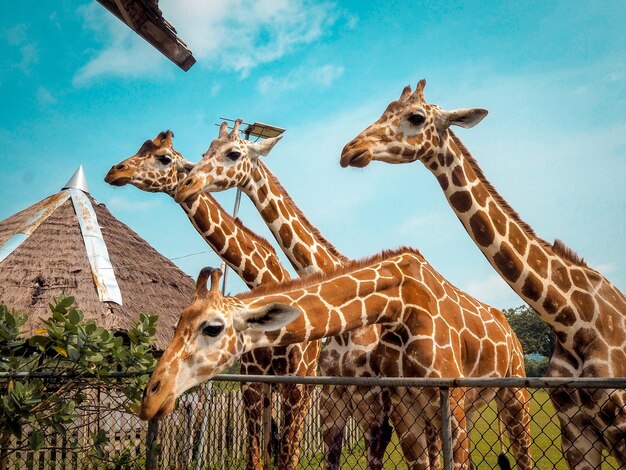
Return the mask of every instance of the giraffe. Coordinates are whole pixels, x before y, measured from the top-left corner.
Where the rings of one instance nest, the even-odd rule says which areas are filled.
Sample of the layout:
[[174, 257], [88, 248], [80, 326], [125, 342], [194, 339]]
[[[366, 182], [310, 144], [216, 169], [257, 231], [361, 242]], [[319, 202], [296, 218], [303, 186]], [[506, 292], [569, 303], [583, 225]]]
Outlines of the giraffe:
[[[250, 198], [296, 271], [300, 276], [316, 272], [330, 273], [350, 260], [340, 253], [309, 221], [277, 179], [259, 159], [259, 155], [267, 155], [281, 137], [268, 139], [253, 143], [242, 139], [238, 133], [241, 120], [237, 120], [230, 134], [226, 123], [221, 124], [218, 138], [212, 142], [203, 159], [180, 185], [175, 197], [178, 202], [183, 203], [205, 189], [214, 190], [224, 190], [237, 186]], [[388, 406], [384, 391], [379, 388], [352, 387], [348, 390], [342, 386], [322, 386], [320, 401], [322, 405], [323, 431], [327, 452], [326, 461], [330, 470], [338, 469], [342, 445], [343, 431], [350, 416], [356, 414], [365, 436], [369, 468], [375, 470], [381, 468], [385, 450], [391, 438], [392, 430], [388, 423]], [[331, 376], [370, 376], [376, 373], [369, 360], [378, 343], [380, 325], [374, 325], [355, 332], [351, 332], [336, 338], [329, 338], [319, 357], [319, 366], [321, 374]], [[209, 171], [215, 172], [212, 176], [213, 186], [204, 189], [205, 173]], [[214, 163], [208, 169], [206, 162]]]
[[[295, 268], [300, 273], [323, 272], [330, 273], [339, 264], [349, 263], [310, 223], [298, 208], [277, 179], [259, 159], [258, 155], [267, 155], [279, 139], [267, 140], [261, 143], [251, 143], [239, 138], [238, 127], [240, 121], [236, 121], [233, 131], [228, 135], [226, 124], [222, 126], [218, 139], [214, 140], [200, 163], [194, 167], [187, 178], [179, 187], [176, 197], [178, 201], [183, 201], [201, 190], [222, 190], [237, 186], [250, 197]], [[341, 449], [342, 430], [350, 415], [355, 415], [364, 432], [368, 451], [368, 463], [370, 468], [381, 468], [385, 450], [391, 436], [391, 430], [387, 423], [388, 408], [384, 390], [378, 389], [334, 387], [327, 386], [322, 389], [322, 414], [324, 418], [324, 438], [327, 448], [327, 463], [330, 469], [338, 468]], [[358, 376], [378, 375], [378, 362], [384, 360], [385, 349], [379, 346], [380, 328], [371, 327], [330, 339], [320, 354], [320, 370], [323, 375]], [[431, 435], [430, 459], [437, 467], [439, 450], [436, 435]], [[523, 355], [521, 351], [511, 350], [517, 361], [523, 365]], [[335, 266], [330, 266], [329, 259], [334, 260]], [[318, 251], [326, 246], [325, 251]]]
[[[374, 159], [390, 163], [406, 163], [419, 160], [435, 175], [449, 203], [471, 238], [498, 273], [524, 301], [532, 307], [556, 334], [557, 344], [550, 362], [548, 375], [554, 377], [626, 377], [626, 298], [621, 291], [559, 240], [551, 244], [538, 237], [530, 226], [523, 221], [487, 180], [475, 159], [451, 130], [449, 126], [473, 127], [488, 114], [485, 109], [464, 109], [447, 111], [424, 100], [425, 80], [420, 80], [414, 93], [406, 86], [399, 99], [390, 103], [380, 118], [344, 147], [340, 162], [342, 166], [365, 167]], [[562, 390], [552, 390], [551, 399], [557, 411], [562, 431], [562, 449], [570, 467], [576, 469], [596, 469], [601, 467], [603, 450], [615, 457], [622, 465], [626, 465], [626, 392], [613, 390], [608, 396], [589, 390], [580, 390], [570, 394]]]
[[[277, 285], [264, 286], [233, 297], [223, 297], [219, 291], [220, 270], [204, 268], [198, 277], [195, 297], [191, 305], [183, 310], [173, 339], [160, 360], [145, 389], [140, 412], [141, 419], [153, 419], [170, 413], [178, 396], [186, 390], [212, 377], [231, 364], [243, 353], [257, 347], [280, 346], [338, 335], [374, 323], [384, 325], [381, 343], [386, 349], [386, 360], [379, 363], [384, 376], [415, 376], [442, 377], [523, 375], [523, 366], [509, 353], [510, 349], [522, 349], [502, 313], [474, 299], [446, 281], [416, 250], [401, 248], [360, 261], [350, 262], [331, 274], [312, 274], [301, 279]], [[405, 388], [391, 394], [393, 402], [391, 416], [410, 469], [430, 469], [426, 452], [427, 442], [423, 432], [415, 433], [428, 425], [440, 429], [439, 399], [434, 389]], [[512, 437], [529, 433], [529, 417], [526, 392], [522, 389], [483, 390], [454, 388], [451, 392], [452, 428], [455, 469], [469, 468], [466, 414], [466, 402], [485, 402], [496, 397], [500, 408], [508, 413], [507, 428]], [[517, 449], [519, 468], [529, 468], [530, 458], [527, 447]], [[211, 288], [206, 287], [210, 277]]]
[[[181, 205], [195, 228], [216, 253], [233, 269], [250, 288], [269, 283], [277, 283], [290, 279], [271, 245], [228, 214], [211, 195], [201, 193]], [[105, 182], [117, 186], [131, 184], [142, 190], [152, 192], [163, 192], [173, 197], [180, 181], [185, 177], [193, 165], [174, 149], [172, 131], [165, 131], [144, 143], [136, 154], [113, 166], [106, 176]], [[314, 342], [269, 349], [259, 349], [243, 355], [241, 359], [241, 372], [245, 374], [276, 375], [316, 375], [317, 361], [320, 345]], [[280, 468], [295, 468], [298, 461], [300, 436], [296, 431], [300, 428], [310, 406], [312, 387], [301, 385], [283, 385], [281, 391], [285, 433], [281, 438], [279, 457]], [[261, 384], [242, 384], [248, 433], [250, 441], [248, 448], [248, 468], [261, 469], [263, 460], [261, 449], [261, 434], [262, 424], [261, 404], [265, 403]]]

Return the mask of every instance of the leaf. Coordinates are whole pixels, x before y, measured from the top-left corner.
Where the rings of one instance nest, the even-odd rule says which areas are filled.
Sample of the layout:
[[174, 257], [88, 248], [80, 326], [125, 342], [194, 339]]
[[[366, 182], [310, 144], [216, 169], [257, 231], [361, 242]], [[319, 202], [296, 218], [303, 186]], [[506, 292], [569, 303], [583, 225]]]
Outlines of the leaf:
[[69, 313], [69, 320], [72, 325], [78, 325], [80, 322], [82, 318], [81, 317], [80, 311], [76, 309], [71, 309]]
[[34, 451], [36, 451], [40, 449], [43, 445], [44, 441], [44, 437], [42, 432], [38, 430], [34, 430], [30, 435], [29, 442], [30, 448]]
[[62, 356], [66, 358], [68, 357], [68, 355], [67, 351], [63, 348], [59, 346], [53, 346], [52, 349], [54, 350]]
[[37, 335], [47, 335], [48, 331], [47, 329], [36, 329], [35, 331], [34, 329], [34, 334]]

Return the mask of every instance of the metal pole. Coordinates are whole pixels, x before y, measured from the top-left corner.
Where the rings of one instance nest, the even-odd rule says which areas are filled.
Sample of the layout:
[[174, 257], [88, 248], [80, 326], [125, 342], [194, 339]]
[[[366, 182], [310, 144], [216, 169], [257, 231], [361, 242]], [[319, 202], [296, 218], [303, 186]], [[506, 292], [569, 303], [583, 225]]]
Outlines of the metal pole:
[[441, 418], [442, 422], [441, 429], [441, 435], [443, 452], [444, 470], [452, 470], [454, 466], [452, 443], [451, 416], [449, 394], [449, 388], [445, 387], [440, 387], [440, 396]]
[[146, 450], [146, 457], [145, 470], [156, 470], [158, 458], [156, 450], [157, 448], [157, 443], [159, 424], [157, 419], [151, 419], [148, 423]]
[[270, 383], [263, 383], [263, 393], [262, 402], [263, 409], [262, 424], [263, 430], [262, 435], [263, 469], [267, 470], [271, 469], [271, 453], [269, 450], [270, 442], [272, 431], [272, 412], [273, 408], [272, 403], [272, 389]]
[[207, 431], [209, 419], [210, 405], [210, 401], [212, 398], [212, 382], [207, 382], [203, 387], [204, 402], [202, 408], [202, 419], [200, 428], [200, 432], [198, 450], [196, 457], [196, 461], [195, 470], [200, 470], [205, 463], [203, 457], [205, 453], [205, 448], [207, 444]]

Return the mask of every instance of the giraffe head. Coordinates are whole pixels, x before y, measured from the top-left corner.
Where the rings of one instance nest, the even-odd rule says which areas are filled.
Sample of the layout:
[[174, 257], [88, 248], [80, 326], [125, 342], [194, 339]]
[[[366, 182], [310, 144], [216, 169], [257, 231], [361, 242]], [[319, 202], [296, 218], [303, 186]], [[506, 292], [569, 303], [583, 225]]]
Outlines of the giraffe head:
[[[302, 313], [295, 308], [285, 304], [269, 303], [256, 308], [248, 308], [246, 304], [234, 297], [222, 296], [219, 290], [220, 269], [204, 268], [197, 279], [194, 301], [182, 311], [172, 341], [164, 352], [145, 388], [139, 415], [141, 419], [152, 419], [168, 414], [174, 409], [176, 399], [187, 390], [213, 377], [234, 363], [244, 353], [254, 348], [267, 332], [279, 329], [295, 320]], [[210, 289], [206, 286], [210, 277]]]
[[421, 159], [425, 163], [444, 149], [444, 138], [448, 128], [453, 125], [469, 128], [479, 123], [488, 114], [487, 110], [478, 108], [447, 111], [435, 105], [426, 103], [424, 97], [425, 80], [420, 80], [413, 93], [410, 86], [405, 87], [398, 100], [390, 103], [380, 118], [361, 133], [344, 147], [340, 161], [341, 166], [366, 167], [373, 159], [391, 163], [406, 163]]
[[152, 192], [163, 192], [173, 195], [177, 189], [179, 181], [184, 179], [194, 164], [185, 160], [182, 155], [173, 148], [173, 134], [170, 130], [159, 133], [153, 140], [146, 140], [136, 154], [113, 166], [105, 177], [105, 182], [115, 186], [122, 186], [130, 183], [142, 190]]
[[269, 138], [258, 142], [246, 141], [239, 136], [239, 127], [242, 121], [237, 119], [231, 132], [229, 134], [227, 123], [221, 124], [218, 138], [212, 141], [207, 151], [203, 154], [202, 159], [191, 171], [186, 179], [180, 184], [175, 197], [176, 202], [181, 203], [192, 197], [201, 191], [214, 192], [221, 191], [235, 187], [240, 187], [248, 181], [257, 165], [259, 157], [268, 155], [274, 146], [282, 137]]

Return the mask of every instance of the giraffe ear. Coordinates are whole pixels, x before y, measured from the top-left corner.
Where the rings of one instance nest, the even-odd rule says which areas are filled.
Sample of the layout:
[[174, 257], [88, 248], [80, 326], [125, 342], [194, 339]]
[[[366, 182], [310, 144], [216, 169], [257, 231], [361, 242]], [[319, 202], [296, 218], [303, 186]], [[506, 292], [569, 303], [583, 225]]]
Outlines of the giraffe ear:
[[482, 121], [488, 115], [488, 110], [479, 108], [471, 108], [469, 109], [461, 109], [449, 111], [441, 111], [441, 115], [444, 128], [448, 127], [451, 125], [455, 125], [466, 128], [472, 128]]
[[282, 138], [282, 136], [272, 138], [268, 138], [258, 142], [248, 142], [247, 145], [249, 151], [249, 155], [253, 157], [267, 156], [273, 148]]
[[196, 163], [190, 162], [185, 160], [182, 165], [183, 165], [183, 169], [187, 171], [191, 171], [196, 165]]
[[234, 326], [237, 331], [242, 331], [248, 329], [253, 329], [263, 331], [271, 331], [279, 329], [296, 320], [301, 314], [300, 310], [286, 304], [276, 303], [274, 302], [258, 308], [240, 313], [234, 318]]

